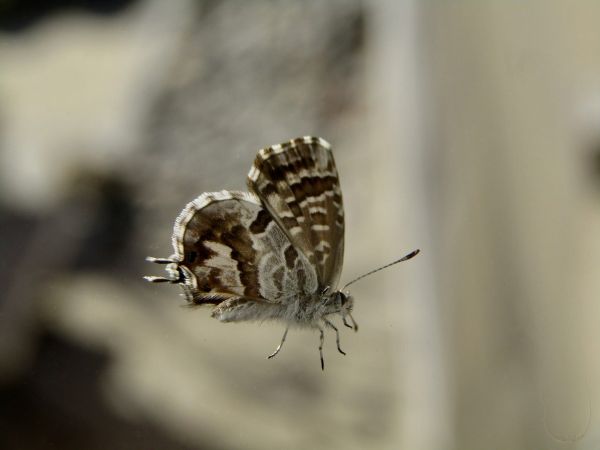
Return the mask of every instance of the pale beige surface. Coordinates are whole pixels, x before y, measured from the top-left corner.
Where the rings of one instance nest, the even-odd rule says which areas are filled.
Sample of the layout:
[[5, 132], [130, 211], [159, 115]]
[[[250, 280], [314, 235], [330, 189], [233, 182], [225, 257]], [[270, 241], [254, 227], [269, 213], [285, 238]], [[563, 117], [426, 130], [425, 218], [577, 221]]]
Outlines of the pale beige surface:
[[[67, 265], [87, 242], [77, 237], [90, 218], [76, 209], [61, 222], [74, 237], [60, 255], [43, 255], [44, 228], [16, 261], [0, 261], [22, 275], [43, 273], [43, 283], [14, 282], [2, 306], [5, 342], [0, 358], [3, 378], [25, 376], [36, 347], [32, 323], [90, 351], [101, 351], [113, 358], [97, 380], [107, 409], [122, 421], [147, 423], [187, 448], [326, 449], [596, 449], [600, 444], [597, 339], [600, 188], [591, 162], [599, 147], [600, 105], [600, 6], [589, 2], [493, 2], [339, 1], [324, 3], [221, 2], [195, 9], [193, 3], [140, 2], [115, 18], [99, 20], [77, 15], [57, 16], [30, 32], [0, 39], [0, 94], [3, 98], [0, 131], [3, 209], [49, 216], [73, 195], [95, 189], [91, 183], [72, 181], [91, 172], [123, 178], [132, 186], [135, 217], [132, 247], [113, 264], [123, 270], [83, 270]], [[184, 204], [205, 190], [242, 189], [256, 149], [303, 134], [321, 135], [332, 143], [344, 194], [347, 222], [344, 281], [420, 247], [420, 256], [352, 286], [360, 332], [342, 331], [343, 356], [336, 352], [333, 334], [327, 334], [324, 374], [319, 367], [316, 332], [292, 331], [278, 358], [266, 361], [284, 329], [279, 324], [220, 324], [207, 311], [184, 309], [176, 287], [143, 284], [142, 274], [160, 274], [160, 267], [143, 262], [144, 255], [169, 256], [171, 223]], [[545, 427], [558, 436], [579, 435], [586, 427], [589, 403], [593, 410], [584, 438], [570, 445], [552, 438]], [[59, 268], [31, 270], [38, 260]]]

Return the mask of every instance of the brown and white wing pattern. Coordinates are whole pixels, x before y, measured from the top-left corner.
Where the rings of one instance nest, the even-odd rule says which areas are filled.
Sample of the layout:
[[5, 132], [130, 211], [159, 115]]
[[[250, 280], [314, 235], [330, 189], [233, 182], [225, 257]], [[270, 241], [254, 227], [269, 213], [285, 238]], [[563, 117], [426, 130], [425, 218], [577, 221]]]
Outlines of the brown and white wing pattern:
[[[260, 150], [248, 175], [249, 192], [222, 191], [203, 194], [188, 204], [176, 219], [172, 239], [174, 254], [168, 258], [146, 258], [153, 262], [166, 265], [167, 277], [146, 276], [147, 281], [180, 284], [188, 303], [196, 305], [214, 305], [212, 316], [224, 322], [279, 319], [287, 324], [278, 347], [268, 358], [278, 354], [286, 338], [290, 326], [310, 327], [319, 331], [319, 353], [321, 366], [324, 370], [323, 348], [325, 328], [335, 331], [338, 352], [346, 354], [340, 347], [339, 329], [329, 319], [334, 314], [341, 315], [343, 324], [356, 330], [357, 326], [352, 317], [353, 300], [349, 294], [337, 289], [344, 254], [344, 210], [338, 174], [329, 143], [320, 138], [306, 136]], [[403, 258], [355, 279], [347, 285], [391, 265], [411, 258], [417, 254], [418, 249]]]
[[259, 151], [248, 177], [249, 188], [257, 195], [296, 247], [316, 268], [320, 286], [335, 288], [341, 272], [344, 247], [344, 213], [339, 178], [329, 142], [317, 137], [301, 137]]
[[311, 296], [318, 288], [317, 274], [309, 260], [297, 250], [268, 211], [263, 208], [259, 199], [253, 193], [222, 191], [203, 194], [187, 205], [176, 220], [172, 240], [175, 252], [167, 269], [171, 274], [171, 281], [182, 285], [187, 301], [194, 304], [218, 304], [212, 315], [223, 321], [276, 318], [278, 308], [295, 298]]

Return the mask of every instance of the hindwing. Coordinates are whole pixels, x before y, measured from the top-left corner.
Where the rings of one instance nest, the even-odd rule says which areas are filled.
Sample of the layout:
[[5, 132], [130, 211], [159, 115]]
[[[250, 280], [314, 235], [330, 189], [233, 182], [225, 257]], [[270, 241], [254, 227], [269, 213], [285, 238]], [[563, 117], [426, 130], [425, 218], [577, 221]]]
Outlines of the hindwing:
[[203, 194], [187, 205], [176, 220], [173, 237], [175, 269], [184, 275], [182, 283], [187, 300], [196, 304], [230, 302], [221, 306], [223, 311], [233, 308], [249, 308], [247, 301], [274, 303], [287, 303], [293, 298], [309, 296], [318, 290], [317, 272], [305, 255], [298, 251], [269, 212], [263, 208], [259, 199], [251, 193], [222, 191]]

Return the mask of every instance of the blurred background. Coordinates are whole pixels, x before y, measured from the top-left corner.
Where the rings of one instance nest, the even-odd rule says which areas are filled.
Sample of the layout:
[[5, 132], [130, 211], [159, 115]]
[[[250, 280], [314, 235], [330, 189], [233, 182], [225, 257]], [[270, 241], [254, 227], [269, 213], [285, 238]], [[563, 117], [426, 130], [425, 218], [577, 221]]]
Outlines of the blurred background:
[[[600, 449], [600, 361], [597, 350], [600, 294], [600, 9], [599, 2], [356, 0], [306, 1], [0, 0], [0, 448], [5, 449], [380, 449], [441, 450]], [[282, 324], [222, 324], [210, 318], [210, 309], [185, 309], [177, 287], [144, 283], [142, 275], [162, 275], [160, 267], [143, 261], [146, 256], [170, 256], [172, 223], [184, 205], [205, 190], [242, 189], [257, 149], [310, 133], [332, 142], [344, 194], [347, 222], [344, 282], [419, 247], [423, 252], [415, 259], [372, 276], [352, 286], [359, 332], [341, 331], [345, 357], [337, 353], [332, 332], [326, 337], [324, 373], [318, 363], [318, 334], [294, 330], [277, 359], [265, 360], [281, 339]]]

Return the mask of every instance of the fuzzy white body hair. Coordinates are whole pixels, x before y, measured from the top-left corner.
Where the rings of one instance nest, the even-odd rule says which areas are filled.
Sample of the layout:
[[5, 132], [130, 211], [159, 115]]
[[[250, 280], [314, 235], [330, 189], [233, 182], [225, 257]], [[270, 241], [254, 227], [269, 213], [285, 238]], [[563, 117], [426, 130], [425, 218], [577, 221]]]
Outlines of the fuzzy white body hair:
[[261, 300], [254, 301], [250, 300], [238, 305], [231, 307], [225, 303], [216, 307], [212, 314], [213, 317], [223, 322], [258, 321], [280, 321], [291, 327], [302, 328], [319, 328], [325, 317], [332, 314], [339, 313], [344, 316], [353, 309], [351, 297], [343, 307], [338, 300], [339, 292], [325, 295], [315, 294], [311, 297], [295, 298], [283, 303], [273, 303]]

